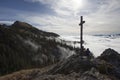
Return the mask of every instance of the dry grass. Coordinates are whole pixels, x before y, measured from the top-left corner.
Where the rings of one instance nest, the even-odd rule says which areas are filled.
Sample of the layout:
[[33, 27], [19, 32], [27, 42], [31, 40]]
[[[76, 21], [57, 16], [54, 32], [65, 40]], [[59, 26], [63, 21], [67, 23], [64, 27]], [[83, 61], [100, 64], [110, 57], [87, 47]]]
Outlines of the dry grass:
[[37, 75], [47, 71], [53, 67], [55, 65], [52, 65], [48, 66], [44, 68], [39, 68], [41, 69], [38, 68], [25, 70], [22, 70], [15, 72], [14, 73], [3, 76], [0, 77], [0, 80], [31, 80], [36, 77], [34, 76], [38, 76]]

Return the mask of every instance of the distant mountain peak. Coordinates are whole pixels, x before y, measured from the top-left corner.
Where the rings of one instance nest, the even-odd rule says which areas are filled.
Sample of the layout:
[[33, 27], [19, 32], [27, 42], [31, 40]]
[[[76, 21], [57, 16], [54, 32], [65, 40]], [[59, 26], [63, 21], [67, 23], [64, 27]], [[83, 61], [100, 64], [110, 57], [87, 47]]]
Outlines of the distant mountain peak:
[[24, 27], [31, 28], [33, 26], [29, 24], [28, 23], [19, 21], [15, 21], [12, 25], [12, 26], [17, 27]]

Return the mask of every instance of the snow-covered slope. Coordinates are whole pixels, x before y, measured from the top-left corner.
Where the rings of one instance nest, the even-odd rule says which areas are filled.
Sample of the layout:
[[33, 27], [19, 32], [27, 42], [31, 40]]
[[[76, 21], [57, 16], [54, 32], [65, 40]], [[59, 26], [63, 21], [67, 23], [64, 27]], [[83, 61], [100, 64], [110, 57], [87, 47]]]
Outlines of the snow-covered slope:
[[[118, 35], [113, 34], [115, 35], [93, 35], [95, 36], [91, 35], [85, 35], [84, 38], [84, 42], [85, 40], [84, 46], [85, 48], [89, 48], [93, 53], [95, 56], [99, 56], [105, 49], [110, 48], [111, 48], [117, 51], [118, 52], [120, 52], [120, 44], [119, 46], [120, 40], [120, 35], [116, 34]], [[79, 38], [79, 36], [62, 36], [61, 38], [66, 40], [69, 41], [80, 41]], [[75, 43], [74, 45], [74, 42], [73, 42], [69, 43], [69, 44], [76, 47], [79, 47], [79, 43]]]

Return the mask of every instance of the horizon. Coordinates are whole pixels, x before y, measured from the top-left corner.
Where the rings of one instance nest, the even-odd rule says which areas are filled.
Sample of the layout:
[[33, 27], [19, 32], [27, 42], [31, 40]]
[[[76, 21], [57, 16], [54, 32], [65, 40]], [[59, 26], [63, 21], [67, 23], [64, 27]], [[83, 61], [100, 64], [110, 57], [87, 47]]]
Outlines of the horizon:
[[[25, 22], [26, 23], [31, 25], [36, 28], [40, 30], [42, 30], [48, 32], [52, 32], [57, 34], [61, 36], [71, 36], [69, 37], [74, 36], [80, 36], [80, 30], [78, 34], [72, 34], [74, 33], [68, 34], [60, 34], [56, 32], [45, 30], [41, 28], [41, 29], [38, 27], [40, 26], [35, 26], [29, 23]], [[90, 34], [86, 33], [88, 34], [85, 33], [84, 35], [90, 35], [94, 36], [99, 35], [97, 36], [101, 35], [105, 36], [110, 35], [116, 35], [120, 34], [120, 32], [116, 32], [118, 33], [114, 32], [112, 33], [88, 33]], [[18, 20], [14, 21], [11, 22], [7, 21], [0, 21], [0, 24], [2, 25], [6, 24], [4, 25], [10, 26], [16, 22], [17, 21], [18, 21]], [[21, 21], [19, 21], [19, 22], [23, 22]], [[83, 32], [84, 34], [84, 31]]]
[[[95, 33], [83, 34], [86, 35], [90, 35], [95, 36], [98, 35], [96, 36], [103, 35], [101, 36], [114, 35], [119, 35], [120, 33], [120, 32], [116, 33], [101, 33], [95, 34]], [[12, 22], [6, 21], [1, 21], [0, 25], [1, 24], [2, 25], [6, 24], [4, 25], [10, 26], [16, 22], [17, 21], [19, 20], [17, 20]], [[52, 32], [55, 33], [61, 36], [71, 36], [69, 37], [74, 36], [78, 36], [76, 37], [80, 36], [80, 33], [76, 34], [60, 34], [56, 32]], [[31, 24], [29, 24], [36, 28], [40, 30], [42, 30], [47, 32], [51, 32], [53, 31], [49, 31], [42, 29], [41, 29], [38, 27]], [[28, 24], [30, 23], [24, 22]], [[18, 21], [21, 22], [23, 21]], [[84, 32], [83, 31], [83, 33], [84, 33]]]
[[120, 23], [119, 25], [120, 17], [120, 13], [119, 15], [120, 9], [120, 4], [119, 6], [120, 1], [118, 0], [100, 0], [102, 1], [94, 0], [70, 0], [72, 1], [66, 0], [19, 0], [1, 0], [0, 3], [0, 14], [1, 12], [0, 19], [0, 23], [4, 23], [11, 24], [15, 21], [19, 21], [26, 22], [42, 30], [43, 30], [60, 34], [61, 35], [79, 35], [79, 28], [80, 16], [84, 16], [84, 20], [87, 22], [84, 25], [84, 33], [87, 34], [119, 34], [120, 30]]

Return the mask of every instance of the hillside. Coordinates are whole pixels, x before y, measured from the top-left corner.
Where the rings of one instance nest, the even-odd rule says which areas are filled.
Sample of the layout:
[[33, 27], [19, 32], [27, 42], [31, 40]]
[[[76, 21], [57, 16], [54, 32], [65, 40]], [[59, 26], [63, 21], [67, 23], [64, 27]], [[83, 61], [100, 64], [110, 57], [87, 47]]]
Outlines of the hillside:
[[[65, 45], [67, 44], [63, 44], [59, 41], [62, 41], [58, 38], [59, 36], [59, 35], [54, 33], [48, 32], [43, 31], [36, 28], [29, 24], [24, 22], [16, 21], [16, 22], [9, 26], [5, 25], [0, 25], [0, 75], [4, 75], [16, 71], [23, 69], [38, 68], [53, 64], [61, 60], [62, 60], [67, 57], [71, 54], [72, 54], [76, 53], [74, 52], [72, 47]], [[71, 52], [73, 53], [68, 53]]]
[[[115, 62], [120, 60], [120, 56], [119, 53], [118, 53], [112, 49], [106, 49], [99, 57], [95, 58], [86, 58], [82, 56], [78, 55], [75, 54], [63, 61], [61, 61], [58, 63], [52, 66], [49, 66], [42, 69], [23, 70], [23, 71], [16, 72], [12, 74], [6, 76], [0, 77], [1, 80], [120, 80], [120, 71], [119, 69], [120, 65], [117, 64], [116, 66]], [[113, 57], [111, 61], [111, 55], [114, 55], [114, 60]], [[111, 62], [112, 60], [112, 64]]]

